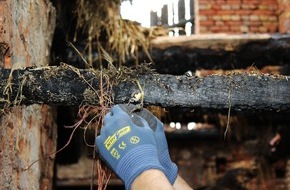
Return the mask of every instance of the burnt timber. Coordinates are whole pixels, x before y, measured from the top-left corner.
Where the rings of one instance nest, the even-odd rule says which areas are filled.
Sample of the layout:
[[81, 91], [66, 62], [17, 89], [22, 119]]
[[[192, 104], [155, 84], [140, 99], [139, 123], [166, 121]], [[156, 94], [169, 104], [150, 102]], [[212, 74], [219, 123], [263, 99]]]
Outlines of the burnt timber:
[[[158, 37], [152, 41], [151, 56], [154, 61], [158, 73], [179, 75], [184, 73], [189, 70], [193, 71], [201, 69], [213, 70], [218, 69], [228, 70], [246, 68], [252, 66], [259, 68], [261, 68], [267, 65], [284, 66], [289, 66], [290, 60], [290, 35], [276, 34], [243, 34], [239, 35], [219, 34], [202, 34], [198, 35], [171, 37], [166, 36], [162, 37]], [[149, 61], [145, 54], [140, 53], [139, 58], [140, 62]]]
[[[226, 75], [212, 75], [204, 77], [188, 77], [184, 75], [177, 76], [153, 73], [139, 74], [136, 79], [144, 88], [145, 95], [144, 102], [145, 105], [158, 105], [164, 107], [188, 107], [196, 109], [207, 109], [222, 110], [230, 108], [237, 111], [251, 110], [256, 111], [290, 111], [290, 78], [287, 76], [276, 76], [261, 74], [234, 73]], [[37, 104], [60, 105], [82, 105], [86, 104], [95, 105], [99, 105], [99, 99], [96, 91], [100, 90], [100, 77], [96, 73], [89, 70], [80, 70], [75, 68], [64, 66], [53, 66], [47, 67], [17, 69], [13, 70], [7, 69], [0, 69], [0, 93], [1, 107], [25, 104], [23, 105]], [[134, 91], [138, 90], [138, 86], [134, 80], [120, 80], [120, 83], [114, 85], [110, 95], [115, 103], [128, 103], [129, 99]], [[9, 76], [12, 71], [12, 74], [9, 82]]]

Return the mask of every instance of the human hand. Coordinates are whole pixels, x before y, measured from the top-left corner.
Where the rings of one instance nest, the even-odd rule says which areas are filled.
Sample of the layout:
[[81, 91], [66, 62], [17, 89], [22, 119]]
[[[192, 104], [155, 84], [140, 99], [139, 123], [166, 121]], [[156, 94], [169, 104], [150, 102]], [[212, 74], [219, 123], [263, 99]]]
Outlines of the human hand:
[[98, 151], [102, 158], [115, 173], [122, 179], [125, 184], [126, 189], [130, 189], [131, 185], [135, 178], [148, 169], [158, 169], [165, 173], [164, 169], [159, 162], [158, 157], [154, 132], [150, 128], [146, 121], [136, 114], [130, 114], [122, 109], [120, 105], [115, 105], [106, 115], [104, 119], [104, 125], [99, 135], [96, 139], [96, 143]]
[[[165, 174], [172, 185], [174, 183], [178, 175], [177, 171], [178, 171], [176, 164], [172, 162], [169, 154], [167, 142], [164, 130], [163, 123], [150, 112], [146, 109], [142, 109], [142, 110], [135, 111], [134, 114], [136, 114], [142, 118], [147, 122], [149, 126], [154, 132], [154, 134], [157, 145], [156, 145], [158, 153], [158, 157], [161, 164], [164, 168], [165, 170]], [[120, 104], [119, 106], [125, 111], [128, 113], [132, 113], [131, 112], [134, 108], [134, 106], [132, 105]]]

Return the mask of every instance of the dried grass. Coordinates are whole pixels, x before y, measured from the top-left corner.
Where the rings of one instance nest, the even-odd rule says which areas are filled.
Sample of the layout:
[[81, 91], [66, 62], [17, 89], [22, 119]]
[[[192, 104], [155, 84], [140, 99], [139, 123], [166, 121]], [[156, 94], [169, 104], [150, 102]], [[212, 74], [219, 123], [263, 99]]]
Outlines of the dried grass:
[[[116, 58], [117, 63], [121, 64], [125, 63], [127, 58], [132, 57], [136, 59], [136, 65], [138, 65], [138, 51], [141, 50], [145, 53], [151, 62], [153, 62], [149, 53], [150, 41], [157, 36], [163, 35], [167, 35], [167, 30], [160, 27], [144, 28], [138, 23], [122, 19], [120, 13], [120, 2], [115, 0], [79, 0], [77, 3], [77, 28], [83, 36], [84, 34], [88, 36], [88, 43], [87, 45], [89, 53], [88, 61], [91, 65], [93, 61], [92, 54], [92, 49], [97, 48], [99, 56], [101, 52], [100, 49], [103, 48], [111, 55]], [[77, 34], [74, 39], [77, 40]], [[99, 62], [101, 68], [101, 59]]]
[[[105, 32], [105, 39], [106, 43], [103, 45], [106, 50], [111, 53], [115, 53], [118, 57], [120, 64], [125, 62], [125, 57], [130, 55], [136, 51], [137, 45], [140, 41], [133, 38], [132, 32], [136, 32], [136, 28], [127, 25], [121, 18], [119, 11], [119, 6], [118, 2], [112, 1], [101, 0], [93, 1], [79, 0], [77, 4], [78, 9], [77, 12], [77, 29], [82, 31], [82, 34], [88, 35], [88, 40], [89, 54], [91, 55], [92, 47], [94, 43], [92, 42], [97, 42], [97, 46], [103, 46], [100, 42]], [[92, 64], [92, 59], [89, 58], [89, 63]], [[97, 53], [100, 55], [100, 51]], [[99, 47], [96, 48], [100, 49]]]

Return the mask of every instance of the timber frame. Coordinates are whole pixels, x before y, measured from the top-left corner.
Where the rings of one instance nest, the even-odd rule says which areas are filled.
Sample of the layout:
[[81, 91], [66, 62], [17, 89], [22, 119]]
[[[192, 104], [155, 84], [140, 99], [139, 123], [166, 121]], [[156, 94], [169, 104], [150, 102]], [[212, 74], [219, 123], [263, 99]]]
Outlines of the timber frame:
[[[134, 81], [138, 81], [144, 88], [145, 95], [144, 100], [144, 105], [158, 105], [164, 107], [188, 107], [198, 109], [209, 109], [222, 110], [230, 108], [237, 111], [290, 111], [290, 77], [286, 76], [276, 76], [265, 74], [255, 73], [230, 73], [227, 75], [212, 75], [204, 77], [189, 76], [181, 75], [177, 76], [148, 72], [139, 74], [134, 78], [120, 79], [118, 83], [112, 83], [112, 92], [110, 92], [111, 100], [115, 103], [128, 103], [132, 93], [138, 90], [138, 86]], [[28, 105], [33, 104], [64, 105], [83, 105], [87, 104], [94, 105], [99, 105], [98, 91], [100, 90], [100, 75], [90, 70], [80, 70], [71, 66], [63, 65], [58, 67], [54, 66], [48, 67], [29, 68], [9, 70], [11, 69], [0, 69], [0, 96], [2, 108], [22, 104]], [[131, 73], [138, 73], [136, 70]], [[109, 83], [103, 84], [108, 86]]]

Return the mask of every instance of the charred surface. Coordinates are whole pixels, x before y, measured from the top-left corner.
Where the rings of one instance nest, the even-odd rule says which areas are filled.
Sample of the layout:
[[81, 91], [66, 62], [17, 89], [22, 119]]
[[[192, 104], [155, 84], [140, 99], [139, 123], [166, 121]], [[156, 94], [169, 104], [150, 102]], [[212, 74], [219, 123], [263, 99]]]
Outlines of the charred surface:
[[[237, 111], [248, 110], [259, 111], [263, 110], [286, 111], [290, 109], [290, 82], [287, 76], [254, 75], [247, 74], [213, 75], [201, 78], [195, 77], [177, 76], [149, 73], [145, 75], [139, 75], [136, 79], [144, 88], [145, 96], [144, 101], [145, 105], [159, 105], [163, 107], [187, 107], [199, 109], [214, 109], [221, 110], [230, 108]], [[94, 105], [98, 105], [99, 98], [97, 93], [100, 88], [99, 76], [96, 73], [89, 70], [79, 70], [72, 67], [62, 66], [60, 67], [53, 67], [33, 68], [13, 70], [11, 81], [8, 80], [11, 70], [5, 69], [0, 69], [0, 89], [1, 107], [22, 104], [27, 104], [72, 105], [89, 104]], [[116, 103], [127, 103], [134, 91], [138, 90], [138, 86], [133, 79], [120, 80], [120, 82], [113, 87], [112, 100]]]
[[[290, 36], [284, 35], [266, 35], [260, 34], [254, 35], [212, 35], [200, 35], [173, 37], [161, 37], [152, 42], [152, 48], [151, 55], [156, 69], [159, 73], [179, 75], [184, 73], [189, 70], [194, 71], [200, 69], [209, 69], [207, 70], [220, 69], [228, 70], [235, 69], [239, 69], [254, 66], [258, 68], [261, 68], [267, 65], [288, 65], [290, 61]], [[140, 53], [139, 62], [150, 61], [145, 57], [147, 56]]]

